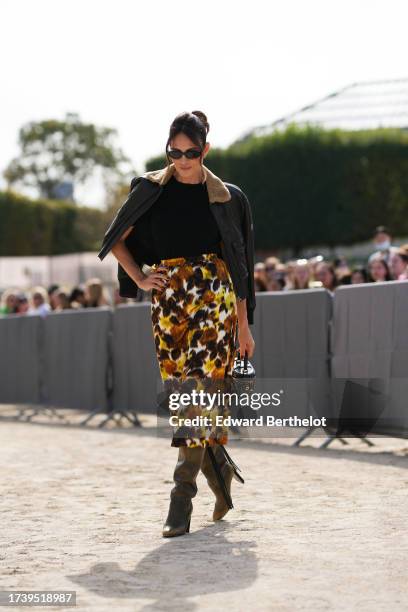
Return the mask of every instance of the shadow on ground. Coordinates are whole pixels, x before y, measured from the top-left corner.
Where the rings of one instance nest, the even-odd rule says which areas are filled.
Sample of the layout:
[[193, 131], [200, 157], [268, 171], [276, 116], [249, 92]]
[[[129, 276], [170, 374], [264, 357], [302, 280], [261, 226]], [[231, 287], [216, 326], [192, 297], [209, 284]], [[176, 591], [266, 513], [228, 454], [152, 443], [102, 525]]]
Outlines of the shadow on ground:
[[192, 598], [198, 595], [220, 594], [220, 608], [225, 607], [227, 599], [223, 596], [230, 591], [235, 592], [249, 587], [255, 582], [257, 573], [256, 544], [252, 539], [233, 543], [228, 540], [228, 530], [237, 527], [227, 522], [220, 521], [191, 533], [172, 538], [164, 539], [160, 546], [143, 557], [134, 569], [124, 570], [116, 563], [108, 562], [98, 563], [92, 566], [88, 573], [66, 576], [75, 584], [104, 598], [149, 599], [155, 600], [141, 609], [145, 612], [161, 610], [182, 609], [198, 609]]

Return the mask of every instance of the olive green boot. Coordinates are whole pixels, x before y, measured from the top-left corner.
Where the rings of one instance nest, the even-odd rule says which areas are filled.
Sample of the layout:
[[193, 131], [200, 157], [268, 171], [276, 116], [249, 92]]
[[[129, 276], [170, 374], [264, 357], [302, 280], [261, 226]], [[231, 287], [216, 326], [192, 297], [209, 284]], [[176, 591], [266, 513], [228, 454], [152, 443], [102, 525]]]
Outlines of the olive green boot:
[[218, 444], [212, 447], [215, 459], [224, 481], [227, 494], [228, 502], [218, 479], [207, 447], [204, 456], [201, 469], [207, 480], [209, 486], [215, 495], [216, 499], [213, 514], [213, 521], [221, 520], [233, 506], [231, 496], [231, 483], [233, 477], [243, 483], [243, 479], [238, 473], [239, 468], [231, 459], [225, 449]]
[[174, 479], [175, 485], [171, 491], [170, 498], [170, 505], [167, 518], [163, 528], [163, 537], [171, 537], [185, 534], [190, 531], [190, 526], [191, 516], [193, 508], [192, 499], [197, 493], [197, 489], [196, 479], [201, 467], [205, 451], [205, 447], [192, 447], [180, 446], [179, 451], [178, 460], [174, 472]]

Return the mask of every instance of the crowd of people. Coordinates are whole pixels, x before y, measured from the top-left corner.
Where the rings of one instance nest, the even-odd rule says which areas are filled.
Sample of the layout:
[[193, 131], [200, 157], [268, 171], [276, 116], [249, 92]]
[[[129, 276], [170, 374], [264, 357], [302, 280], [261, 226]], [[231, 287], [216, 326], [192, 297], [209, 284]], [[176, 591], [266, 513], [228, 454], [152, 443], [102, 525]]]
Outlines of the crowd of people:
[[364, 265], [350, 266], [344, 258], [337, 258], [333, 261], [327, 261], [320, 254], [309, 259], [299, 259], [283, 263], [276, 257], [269, 257], [263, 262], [255, 263], [255, 291], [278, 291], [295, 290], [322, 287], [333, 293], [339, 285], [357, 284], [388, 281], [393, 280], [408, 280], [408, 243], [398, 247], [391, 244], [391, 234], [385, 226], [378, 226], [375, 230], [373, 238], [374, 250]]
[[[333, 293], [338, 285], [399, 280], [408, 280], [408, 243], [398, 247], [393, 245], [391, 234], [385, 226], [380, 226], [375, 229], [373, 240], [375, 250], [364, 265], [350, 267], [344, 257], [331, 261], [325, 260], [320, 254], [311, 258], [282, 262], [278, 257], [267, 257], [264, 262], [256, 262], [254, 272], [255, 288], [256, 292], [297, 290], [322, 287]], [[120, 297], [118, 287], [114, 291], [112, 299], [100, 279], [92, 278], [83, 284], [69, 288], [55, 284], [48, 287], [37, 286], [28, 291], [20, 291], [15, 288], [9, 288], [3, 291], [0, 300], [0, 315], [21, 314], [46, 316], [49, 312], [65, 310], [117, 305], [129, 302], [150, 300], [150, 293], [140, 290], [138, 299]]]
[[[20, 291], [14, 288], [9, 288], [4, 291], [1, 297], [0, 308], [0, 315], [19, 314], [23, 314], [30, 315], [34, 314], [44, 316], [53, 311], [57, 312], [67, 309], [77, 309], [93, 307], [112, 306], [108, 291], [99, 278], [91, 278], [86, 283], [70, 288], [56, 284], [53, 284], [47, 289], [41, 286], [35, 286], [29, 291]], [[127, 301], [118, 295], [117, 289], [113, 298], [118, 303]]]

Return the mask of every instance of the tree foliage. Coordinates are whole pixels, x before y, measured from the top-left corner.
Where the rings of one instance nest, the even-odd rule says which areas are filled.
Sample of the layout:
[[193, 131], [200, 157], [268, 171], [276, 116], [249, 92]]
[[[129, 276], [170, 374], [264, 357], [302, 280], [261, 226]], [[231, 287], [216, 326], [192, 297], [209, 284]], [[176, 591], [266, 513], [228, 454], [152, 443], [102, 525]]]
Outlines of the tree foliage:
[[42, 198], [55, 198], [59, 185], [68, 182], [74, 186], [85, 182], [97, 168], [102, 170], [106, 183], [123, 176], [123, 164], [128, 164], [129, 160], [116, 144], [117, 131], [111, 128], [82, 122], [77, 114], [68, 113], [63, 121], [52, 119], [28, 123], [20, 129], [18, 139], [20, 154], [10, 162], [3, 174], [9, 186], [15, 188], [20, 186], [35, 187]]

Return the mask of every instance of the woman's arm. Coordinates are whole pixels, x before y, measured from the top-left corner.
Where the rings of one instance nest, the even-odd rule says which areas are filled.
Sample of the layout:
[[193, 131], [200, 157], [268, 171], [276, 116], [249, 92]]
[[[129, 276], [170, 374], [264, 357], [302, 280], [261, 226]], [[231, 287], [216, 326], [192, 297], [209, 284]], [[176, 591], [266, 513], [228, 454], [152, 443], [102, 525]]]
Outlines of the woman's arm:
[[130, 226], [122, 235], [112, 248], [111, 251], [122, 267], [139, 288], [147, 291], [153, 288], [164, 288], [167, 284], [167, 276], [165, 271], [159, 269], [151, 272], [147, 275], [144, 274], [130, 252], [125, 243], [125, 240], [134, 228], [134, 226]]
[[145, 276], [139, 266], [135, 261], [129, 250], [126, 246], [124, 242], [135, 226], [130, 226], [122, 235], [111, 250], [112, 253], [127, 273], [137, 285]]
[[247, 315], [246, 299], [241, 300], [237, 299], [238, 332], [239, 353], [242, 358], [245, 356], [245, 352], [248, 351], [248, 357], [252, 357], [255, 349], [255, 344], [249, 327]]
[[[244, 357], [247, 351], [248, 357], [252, 357], [255, 349], [255, 344], [249, 327], [249, 323], [253, 324], [253, 311], [255, 307], [254, 270], [254, 248], [253, 223], [251, 209], [247, 198], [244, 192], [240, 191], [242, 208], [241, 209], [241, 224], [242, 236], [245, 244], [246, 260], [248, 271], [248, 277], [247, 298], [241, 299], [237, 298], [238, 332], [239, 352], [241, 357]], [[249, 313], [247, 307], [249, 304]]]

